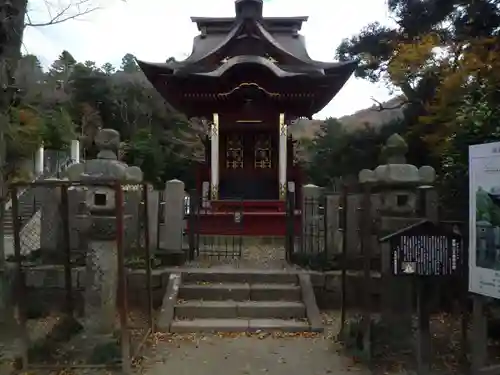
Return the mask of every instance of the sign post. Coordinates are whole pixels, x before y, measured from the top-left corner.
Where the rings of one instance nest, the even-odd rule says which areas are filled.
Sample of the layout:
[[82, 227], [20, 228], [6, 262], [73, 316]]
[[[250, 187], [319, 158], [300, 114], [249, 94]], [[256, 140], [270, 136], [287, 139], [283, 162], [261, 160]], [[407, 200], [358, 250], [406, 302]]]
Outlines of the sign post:
[[417, 374], [422, 375], [428, 375], [430, 371], [430, 314], [428, 293], [431, 280], [436, 277], [450, 277], [460, 274], [462, 255], [462, 236], [447, 227], [425, 219], [415, 224], [380, 239], [381, 242], [389, 242], [392, 262], [392, 274], [397, 277], [414, 277], [417, 294], [417, 305], [418, 323], [416, 348], [417, 366]]

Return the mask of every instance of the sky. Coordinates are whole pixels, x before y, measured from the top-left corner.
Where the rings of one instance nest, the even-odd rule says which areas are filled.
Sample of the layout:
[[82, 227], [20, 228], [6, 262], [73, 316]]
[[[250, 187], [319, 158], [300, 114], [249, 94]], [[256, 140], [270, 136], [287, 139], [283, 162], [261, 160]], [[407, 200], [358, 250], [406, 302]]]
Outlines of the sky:
[[[190, 21], [190, 16], [213, 17], [234, 16], [234, 0], [87, 0], [99, 2], [101, 9], [81, 18], [54, 25], [43, 27], [28, 27], [25, 32], [23, 52], [37, 55], [46, 67], [64, 50], [68, 50], [78, 61], [91, 60], [101, 65], [109, 61], [116, 66], [120, 66], [121, 58], [127, 53], [131, 53], [141, 60], [156, 62], [164, 62], [167, 58], [172, 56], [179, 60], [185, 59], [191, 52], [193, 38], [198, 34], [196, 24]], [[309, 16], [309, 20], [303, 26], [301, 32], [305, 37], [309, 54], [313, 59], [323, 61], [334, 61], [336, 48], [342, 40], [358, 33], [361, 28], [371, 22], [377, 21], [383, 24], [390, 24], [385, 0], [265, 0], [264, 16]], [[315, 116], [314, 118], [339, 117], [373, 105], [372, 97], [379, 101], [384, 101], [392, 97], [388, 90], [382, 83], [377, 85], [352, 77], [329, 105]], [[32, 22], [40, 23], [49, 20], [49, 12], [54, 13], [71, 0], [28, 0]], [[46, 5], [50, 1], [51, 7]]]

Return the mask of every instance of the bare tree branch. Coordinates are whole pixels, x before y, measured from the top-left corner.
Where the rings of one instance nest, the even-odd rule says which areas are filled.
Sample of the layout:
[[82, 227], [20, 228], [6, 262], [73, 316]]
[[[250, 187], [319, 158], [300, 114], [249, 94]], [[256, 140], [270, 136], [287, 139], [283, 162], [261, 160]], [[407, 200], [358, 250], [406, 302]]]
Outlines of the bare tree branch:
[[26, 19], [28, 19], [24, 26], [37, 27], [42, 27], [54, 25], [62, 23], [66, 21], [75, 19], [89, 14], [102, 8], [98, 6], [93, 4], [93, 0], [79, 0], [75, 2], [70, 2], [57, 11], [54, 15], [52, 11], [53, 8], [49, 2], [46, 0], [44, 2], [46, 10], [49, 16], [49, 20], [44, 22], [34, 22], [28, 15]]
[[[53, 19], [51, 8], [51, 7], [48, 2], [49, 1], [44, 1], [44, 4], [48, 14], [51, 20], [52, 19]], [[31, 21], [32, 20], [28, 21], [31, 22]]]
[[381, 102], [372, 97], [371, 96], [371, 100], [375, 102], [378, 106], [377, 109], [372, 109], [379, 112], [386, 110], [394, 110], [403, 108], [407, 105], [415, 102], [413, 102], [407, 99], [402, 100], [401, 102], [392, 106], [387, 107]]

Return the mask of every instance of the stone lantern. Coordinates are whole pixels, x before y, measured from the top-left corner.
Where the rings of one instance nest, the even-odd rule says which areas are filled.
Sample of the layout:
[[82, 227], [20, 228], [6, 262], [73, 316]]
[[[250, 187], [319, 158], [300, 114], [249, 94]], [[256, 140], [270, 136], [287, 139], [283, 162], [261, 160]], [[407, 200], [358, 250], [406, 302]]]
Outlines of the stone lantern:
[[[115, 203], [115, 188], [104, 183], [120, 182], [124, 184], [139, 184], [142, 180], [142, 172], [139, 168], [134, 166], [130, 167], [117, 159], [120, 142], [119, 132], [112, 129], [101, 129], [94, 140], [99, 150], [97, 159], [84, 161], [69, 167], [66, 172], [69, 180], [82, 183], [82, 186], [71, 187], [76, 191], [71, 195], [80, 199], [79, 205], [82, 206], [77, 217], [79, 231], [87, 238], [88, 246], [86, 258], [86, 276], [84, 300], [85, 320], [84, 325], [87, 336], [92, 337], [99, 335], [110, 336], [115, 328], [118, 279], [117, 246], [116, 241], [117, 236], [116, 221], [119, 211]], [[133, 215], [125, 214], [123, 220], [125, 233], [134, 221]], [[99, 186], [102, 181], [103, 185]]]
[[[417, 217], [417, 212], [422, 196], [419, 192], [424, 192], [426, 197], [426, 215], [429, 219], [434, 220], [437, 207], [433, 189], [424, 189], [431, 188], [436, 178], [435, 170], [429, 166], [418, 167], [407, 163], [405, 155], [408, 151], [408, 147], [404, 139], [397, 133], [389, 137], [383, 150], [382, 156], [386, 159], [386, 163], [377, 167], [373, 170], [365, 169], [360, 172], [358, 176], [360, 184], [370, 184], [373, 189], [372, 199], [376, 202], [378, 197], [378, 212], [380, 216], [380, 226], [377, 232], [379, 237], [395, 232], [423, 220]], [[411, 340], [407, 341], [402, 338], [411, 338], [411, 321], [413, 309], [412, 290], [412, 280], [401, 278], [396, 279], [392, 274], [392, 263], [390, 247], [388, 243], [382, 243], [380, 248], [381, 266], [381, 295], [382, 323], [386, 325], [395, 338], [402, 346], [411, 345]], [[429, 203], [434, 204], [433, 208]]]
[[359, 173], [359, 183], [370, 183], [374, 186], [379, 187], [386, 187], [382, 192], [380, 198], [380, 210], [384, 212], [390, 212], [396, 214], [411, 214], [415, 212], [417, 208], [417, 197], [416, 188], [419, 187], [431, 186], [435, 181], [436, 175], [434, 168], [427, 166], [419, 167], [406, 163], [406, 155], [408, 147], [404, 139], [398, 134], [393, 134], [387, 141], [383, 151], [383, 155], [387, 161], [385, 165], [380, 165], [373, 170], [365, 169]]

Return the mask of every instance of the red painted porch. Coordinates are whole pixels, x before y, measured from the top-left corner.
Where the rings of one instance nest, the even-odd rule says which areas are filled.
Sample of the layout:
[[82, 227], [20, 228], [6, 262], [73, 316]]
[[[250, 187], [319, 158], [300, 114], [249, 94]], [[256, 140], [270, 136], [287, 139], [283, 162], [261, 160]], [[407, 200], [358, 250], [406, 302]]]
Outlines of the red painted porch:
[[[227, 235], [250, 236], [280, 237], [286, 235], [287, 225], [287, 218], [284, 201], [238, 201], [221, 200], [210, 202], [210, 208], [202, 210], [197, 218], [198, 222], [198, 226], [197, 233], [204, 235]], [[301, 218], [300, 211], [296, 209], [294, 223], [296, 233], [300, 232]]]

